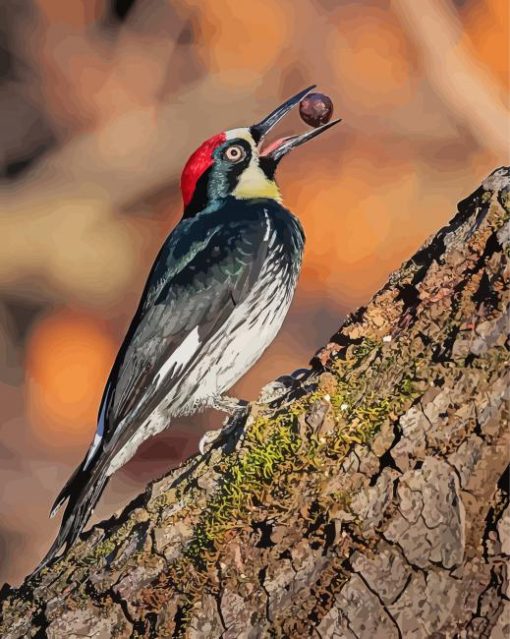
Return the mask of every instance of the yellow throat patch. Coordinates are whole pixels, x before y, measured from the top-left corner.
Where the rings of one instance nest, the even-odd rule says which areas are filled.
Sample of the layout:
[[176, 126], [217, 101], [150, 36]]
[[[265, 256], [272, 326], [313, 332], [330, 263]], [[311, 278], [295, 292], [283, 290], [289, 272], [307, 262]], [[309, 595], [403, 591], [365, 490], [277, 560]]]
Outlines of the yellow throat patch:
[[252, 157], [249, 165], [241, 175], [237, 185], [232, 194], [239, 199], [264, 198], [273, 199], [280, 203], [282, 200], [280, 192], [278, 187], [274, 180], [269, 179], [260, 167], [257, 155], [257, 149], [253, 142], [253, 139], [248, 128], [240, 128], [229, 131], [229, 138], [239, 137], [248, 141], [252, 147]]
[[273, 199], [280, 203], [282, 199], [279, 189], [275, 181], [268, 178], [259, 166], [256, 158], [254, 158], [248, 167], [240, 176], [238, 184], [232, 193], [235, 197], [240, 199], [263, 198]]

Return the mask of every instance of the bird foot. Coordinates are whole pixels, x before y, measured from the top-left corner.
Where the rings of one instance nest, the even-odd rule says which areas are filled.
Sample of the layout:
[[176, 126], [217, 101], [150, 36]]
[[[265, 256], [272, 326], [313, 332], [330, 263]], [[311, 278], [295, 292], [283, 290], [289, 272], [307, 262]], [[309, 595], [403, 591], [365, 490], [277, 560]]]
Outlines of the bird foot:
[[224, 412], [231, 416], [235, 417], [246, 412], [249, 404], [247, 401], [238, 399], [230, 396], [220, 396], [213, 398], [211, 404], [212, 408], [222, 412]]
[[257, 400], [257, 403], [262, 404], [271, 404], [271, 403], [285, 398], [302, 385], [302, 383], [307, 377], [310, 371], [302, 368], [303, 369], [298, 369], [289, 375], [284, 375], [269, 383], [263, 387]]
[[202, 436], [199, 442], [198, 446], [200, 454], [204, 455], [206, 453], [212, 448], [214, 443], [219, 439], [220, 435], [224, 435], [224, 428], [219, 429], [206, 431]]
[[[211, 401], [210, 406], [219, 411], [227, 413], [230, 417], [226, 419], [221, 429], [206, 431], [199, 442], [199, 449], [201, 454], [205, 454], [213, 447], [214, 443], [226, 437], [244, 423], [249, 410], [249, 402], [228, 396], [217, 396]], [[263, 387], [256, 403], [260, 405], [269, 405], [274, 402], [288, 398], [292, 393], [304, 385], [310, 374], [309, 369], [298, 369], [291, 374], [282, 376]]]
[[244, 421], [249, 410], [249, 402], [228, 396], [218, 396], [213, 399], [211, 403], [211, 407], [219, 411], [227, 413], [229, 415], [220, 429], [206, 431], [203, 435], [199, 443], [199, 450], [201, 454], [204, 454], [212, 448], [213, 444], [226, 437], [240, 426]]

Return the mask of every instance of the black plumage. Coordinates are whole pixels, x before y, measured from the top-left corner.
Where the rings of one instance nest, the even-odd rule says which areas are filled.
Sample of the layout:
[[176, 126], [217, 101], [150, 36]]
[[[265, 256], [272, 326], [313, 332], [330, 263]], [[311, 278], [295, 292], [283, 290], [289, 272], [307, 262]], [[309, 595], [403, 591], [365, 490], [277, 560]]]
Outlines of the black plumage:
[[[256, 199], [243, 202], [229, 197], [220, 207], [207, 210], [190, 219], [182, 220], [166, 240], [152, 268], [137, 311], [118, 354], [106, 386], [99, 418], [104, 414], [102, 438], [88, 463], [83, 462], [56, 499], [54, 510], [65, 498], [69, 499], [64, 515], [62, 528], [48, 555], [48, 560], [65, 543], [70, 546], [76, 538], [107, 483], [109, 466], [117, 455], [129, 442], [133, 435], [158, 407], [169, 405], [169, 417], [194, 412], [194, 402], [201, 379], [196, 379], [193, 387], [182, 393], [182, 380], [190, 379], [190, 371], [198, 361], [204, 362], [214, 357], [213, 337], [222, 330], [235, 309], [242, 306], [256, 286], [264, 267], [271, 266], [273, 280], [283, 293], [292, 293], [300, 268], [304, 237], [301, 225], [293, 215], [273, 200]], [[157, 374], [194, 329], [198, 329], [200, 347], [185, 364], [170, 371], [163, 382], [155, 384]], [[267, 303], [280, 304], [279, 299], [266, 300], [260, 295], [258, 304], [246, 309], [246, 321]], [[275, 234], [271, 249], [267, 240]], [[267, 232], [268, 222], [273, 230], [270, 236]], [[244, 331], [242, 321], [236, 330]], [[207, 405], [207, 398], [201, 398], [203, 405]], [[212, 365], [208, 363], [203, 375]], [[261, 351], [268, 345], [261, 343]], [[233, 376], [239, 378], [234, 369]]]
[[288, 151], [330, 127], [334, 122], [299, 136], [284, 139], [267, 153], [262, 153], [259, 144], [269, 129], [309, 91], [312, 87], [288, 100], [259, 124], [247, 129], [238, 129], [215, 136], [201, 145], [186, 164], [181, 181], [185, 207], [183, 217], [163, 245], [151, 270], [138, 307], [111, 371], [100, 406], [96, 436], [86, 456], [57, 497], [51, 515], [67, 500], [60, 531], [39, 568], [52, 559], [63, 545], [72, 545], [90, 516], [111, 475], [131, 458], [142, 441], [166, 428], [174, 417], [195, 412], [203, 407], [215, 405], [222, 396], [254, 363], [275, 337], [287, 313], [300, 272], [304, 242], [303, 230], [297, 218], [280, 204], [280, 195], [274, 180], [276, 165]]

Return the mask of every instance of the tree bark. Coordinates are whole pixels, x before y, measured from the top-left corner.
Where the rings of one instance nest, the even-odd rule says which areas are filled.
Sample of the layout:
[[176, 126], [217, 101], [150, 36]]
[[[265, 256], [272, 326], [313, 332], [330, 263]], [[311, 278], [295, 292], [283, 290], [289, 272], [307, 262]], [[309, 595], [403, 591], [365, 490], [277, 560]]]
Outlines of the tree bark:
[[460, 203], [454, 219], [414, 255], [365, 306], [354, 313], [312, 361], [310, 371], [283, 400], [252, 406], [247, 420], [213, 443], [211, 448], [153, 484], [120, 514], [85, 534], [67, 554], [17, 589], [2, 588], [2, 638], [127, 637], [253, 638], [264, 637], [363, 639], [432, 638], [502, 638], [508, 633], [510, 528], [508, 497], [509, 433], [505, 419], [508, 363], [507, 330], [510, 185], [510, 168], [496, 170], [470, 197]]

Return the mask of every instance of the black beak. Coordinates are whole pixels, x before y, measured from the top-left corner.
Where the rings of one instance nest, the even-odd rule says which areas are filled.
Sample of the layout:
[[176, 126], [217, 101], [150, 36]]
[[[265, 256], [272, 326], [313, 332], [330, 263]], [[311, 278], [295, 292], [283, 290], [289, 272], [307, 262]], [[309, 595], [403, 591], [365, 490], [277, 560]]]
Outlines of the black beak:
[[[265, 168], [274, 170], [279, 161], [291, 150], [296, 147], [315, 137], [336, 124], [342, 120], [337, 119], [311, 130], [303, 134], [284, 138], [273, 144], [268, 147], [267, 151], [261, 150], [260, 157], [268, 166]], [[250, 127], [250, 133], [257, 144], [262, 142], [267, 133], [311, 91], [317, 85], [313, 85], [290, 98], [260, 122]]]

